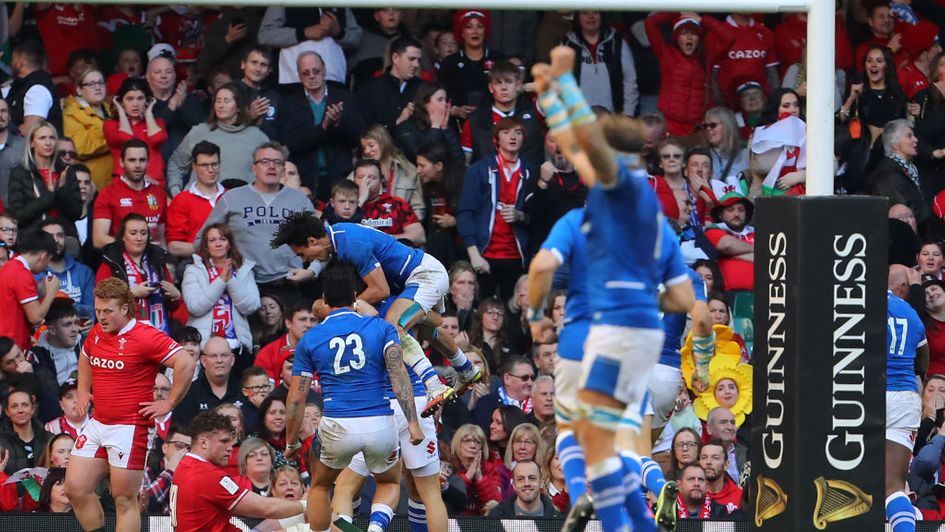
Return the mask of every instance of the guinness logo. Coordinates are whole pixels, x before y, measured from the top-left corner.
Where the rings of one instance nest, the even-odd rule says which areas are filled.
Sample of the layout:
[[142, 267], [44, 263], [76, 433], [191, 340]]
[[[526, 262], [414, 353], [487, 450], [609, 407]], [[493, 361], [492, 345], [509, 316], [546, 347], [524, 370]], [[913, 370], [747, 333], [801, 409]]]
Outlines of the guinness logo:
[[756, 526], [761, 527], [764, 521], [772, 518], [782, 513], [786, 510], [788, 500], [788, 496], [784, 492], [777, 482], [762, 475], [758, 475], [757, 480], [757, 492], [755, 508], [755, 522]]
[[858, 516], [868, 512], [872, 505], [872, 496], [865, 493], [852, 483], [839, 480], [827, 480], [822, 476], [814, 480], [815, 487], [817, 492], [817, 501], [814, 509], [813, 518], [814, 526], [821, 531], [830, 523]]

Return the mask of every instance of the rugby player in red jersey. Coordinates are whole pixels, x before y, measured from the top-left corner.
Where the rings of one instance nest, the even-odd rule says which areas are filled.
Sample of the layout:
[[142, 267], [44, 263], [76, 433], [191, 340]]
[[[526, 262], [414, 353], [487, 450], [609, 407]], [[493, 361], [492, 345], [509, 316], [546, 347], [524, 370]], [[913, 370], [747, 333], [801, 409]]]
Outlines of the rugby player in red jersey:
[[[118, 532], [139, 531], [141, 526], [137, 495], [141, 485], [148, 444], [148, 430], [155, 418], [169, 413], [185, 395], [191, 383], [195, 365], [193, 358], [178, 344], [158, 329], [135, 319], [135, 298], [125, 281], [110, 277], [98, 284], [94, 291], [97, 323], [90, 331], [83, 345], [78, 371], [78, 414], [84, 416], [89, 411], [90, 401], [95, 403], [94, 412], [75, 442], [66, 475], [65, 488], [83, 530], [96, 532], [105, 530], [104, 512], [94, 487], [108, 474], [116, 507]], [[174, 368], [175, 381], [167, 399], [153, 401], [154, 379], [162, 367]]]

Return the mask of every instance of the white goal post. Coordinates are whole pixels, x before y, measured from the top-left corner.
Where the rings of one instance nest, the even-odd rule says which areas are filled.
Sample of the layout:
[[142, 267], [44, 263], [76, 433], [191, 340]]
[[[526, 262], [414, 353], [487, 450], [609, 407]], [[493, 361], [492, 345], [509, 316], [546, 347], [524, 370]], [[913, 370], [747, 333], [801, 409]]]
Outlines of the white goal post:
[[[252, 6], [307, 6], [360, 8], [385, 7], [443, 9], [468, 9], [472, 7], [521, 10], [573, 10], [577, 8], [611, 11], [776, 12], [808, 12], [807, 43], [807, 93], [806, 108], [807, 130], [807, 175], [806, 186], [808, 195], [833, 195], [834, 168], [835, 1], [831, 0], [590, 0], [577, 4], [572, 0], [393, 0], [385, 3], [374, 0], [243, 0], [236, 1], [191, 0], [164, 0], [164, 3], [214, 6], [234, 4]], [[87, 4], [128, 3], [121, 0], [87, 0]]]

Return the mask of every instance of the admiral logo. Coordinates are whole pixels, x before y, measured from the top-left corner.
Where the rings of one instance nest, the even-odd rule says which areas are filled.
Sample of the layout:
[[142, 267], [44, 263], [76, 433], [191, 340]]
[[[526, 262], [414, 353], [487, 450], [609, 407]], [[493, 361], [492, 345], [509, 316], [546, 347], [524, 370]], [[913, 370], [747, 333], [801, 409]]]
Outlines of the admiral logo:
[[117, 361], [91, 356], [89, 358], [91, 366], [106, 369], [110, 369], [123, 370], [125, 366], [124, 362], [120, 360]]
[[393, 227], [393, 220], [389, 219], [363, 219], [361, 223], [366, 226], [373, 228], [386, 227]]

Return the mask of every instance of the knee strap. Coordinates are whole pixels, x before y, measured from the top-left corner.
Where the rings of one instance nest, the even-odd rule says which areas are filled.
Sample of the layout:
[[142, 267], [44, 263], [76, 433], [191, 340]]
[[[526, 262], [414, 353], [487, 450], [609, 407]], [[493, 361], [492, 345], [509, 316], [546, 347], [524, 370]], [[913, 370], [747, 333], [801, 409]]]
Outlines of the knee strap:
[[400, 316], [398, 319], [397, 325], [402, 328], [406, 329], [408, 324], [413, 318], [419, 314], [424, 316], [425, 312], [419, 303], [413, 302], [411, 306], [406, 309]]
[[623, 409], [602, 406], [590, 404], [579, 400], [576, 408], [573, 414], [573, 419], [583, 419], [600, 428], [610, 431], [615, 432], [621, 424], [624, 411]]

